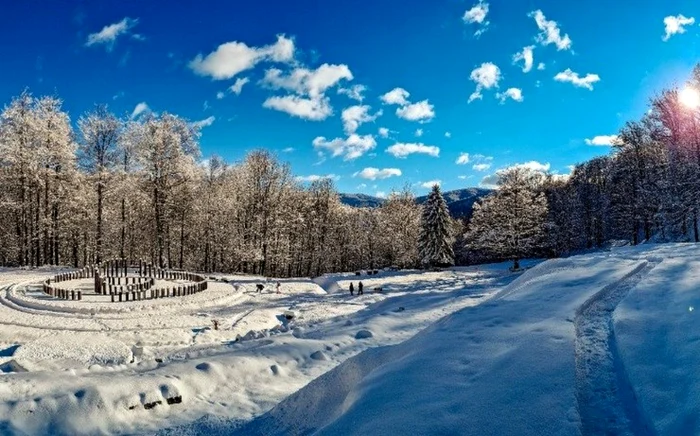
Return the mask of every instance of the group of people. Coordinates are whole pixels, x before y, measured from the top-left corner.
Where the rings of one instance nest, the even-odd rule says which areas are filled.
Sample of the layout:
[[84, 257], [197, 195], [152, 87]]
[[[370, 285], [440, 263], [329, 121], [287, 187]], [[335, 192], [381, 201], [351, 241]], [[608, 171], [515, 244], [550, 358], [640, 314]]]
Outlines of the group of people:
[[[265, 286], [264, 284], [260, 283], [261, 284], [257, 284], [256, 287], [257, 293], [261, 293], [264, 290]], [[281, 283], [278, 281], [275, 286], [276, 290], [276, 293], [279, 294], [281, 293]], [[267, 281], [269, 282], [269, 278]]]
[[[363, 295], [363, 283], [360, 281], [358, 284], [358, 290], [357, 295]], [[352, 297], [354, 294], [354, 285], [351, 281], [349, 288], [349, 290]]]

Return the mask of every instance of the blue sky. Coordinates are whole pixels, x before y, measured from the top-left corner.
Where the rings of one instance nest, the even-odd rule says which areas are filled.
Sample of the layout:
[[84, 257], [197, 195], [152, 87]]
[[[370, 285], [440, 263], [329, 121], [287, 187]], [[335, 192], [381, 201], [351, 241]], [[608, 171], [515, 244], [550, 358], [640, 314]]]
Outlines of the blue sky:
[[0, 100], [5, 103], [27, 87], [35, 94], [58, 94], [74, 120], [96, 103], [107, 103], [114, 112], [129, 117], [140, 109], [175, 113], [202, 124], [202, 156], [218, 154], [231, 163], [241, 159], [250, 150], [262, 147], [275, 151], [301, 177], [333, 175], [341, 192], [385, 193], [410, 183], [418, 195], [428, 191], [421, 185], [439, 179], [446, 190], [488, 184], [496, 170], [521, 163], [565, 175], [568, 166], [610, 151], [604, 144], [627, 120], [640, 117], [653, 93], [685, 80], [694, 64], [699, 61], [700, 3], [691, 0], [629, 1], [492, 0], [483, 2], [450, 0], [368, 0], [342, 1], [303, 0], [266, 2], [240, 1], [173, 2], [157, 1], [7, 2], [0, 13]]

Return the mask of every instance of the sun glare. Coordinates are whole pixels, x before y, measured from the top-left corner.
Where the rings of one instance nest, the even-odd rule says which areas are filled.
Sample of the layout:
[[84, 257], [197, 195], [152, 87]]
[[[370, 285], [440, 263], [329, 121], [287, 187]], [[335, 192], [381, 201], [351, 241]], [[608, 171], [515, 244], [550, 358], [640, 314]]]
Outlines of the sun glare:
[[700, 92], [694, 88], [686, 87], [680, 92], [679, 97], [680, 102], [685, 106], [689, 108], [694, 109], [700, 107]]

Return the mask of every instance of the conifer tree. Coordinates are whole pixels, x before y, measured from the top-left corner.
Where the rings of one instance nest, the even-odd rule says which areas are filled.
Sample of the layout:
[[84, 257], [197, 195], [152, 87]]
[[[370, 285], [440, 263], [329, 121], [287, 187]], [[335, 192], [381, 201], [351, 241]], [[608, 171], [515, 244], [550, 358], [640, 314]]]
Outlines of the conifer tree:
[[452, 246], [452, 241], [451, 228], [452, 224], [447, 205], [442, 195], [439, 185], [435, 184], [423, 207], [419, 240], [419, 257], [422, 264], [427, 267], [432, 267], [449, 266], [454, 264], [454, 254]]

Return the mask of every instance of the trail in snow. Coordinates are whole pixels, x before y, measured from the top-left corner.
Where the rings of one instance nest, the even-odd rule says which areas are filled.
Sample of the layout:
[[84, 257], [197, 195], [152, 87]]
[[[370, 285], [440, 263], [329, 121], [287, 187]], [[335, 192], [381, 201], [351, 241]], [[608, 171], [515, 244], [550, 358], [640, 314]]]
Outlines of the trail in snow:
[[601, 435], [605, 434], [624, 435], [654, 435], [652, 426], [648, 423], [644, 413], [638, 403], [633, 389], [629, 381], [617, 348], [612, 318], [615, 308], [636, 285], [655, 267], [658, 262], [650, 260], [644, 262], [620, 280], [605, 287], [590, 299], [577, 311], [575, 319], [575, 330], [576, 394], [581, 422], [581, 430], [584, 435]]

